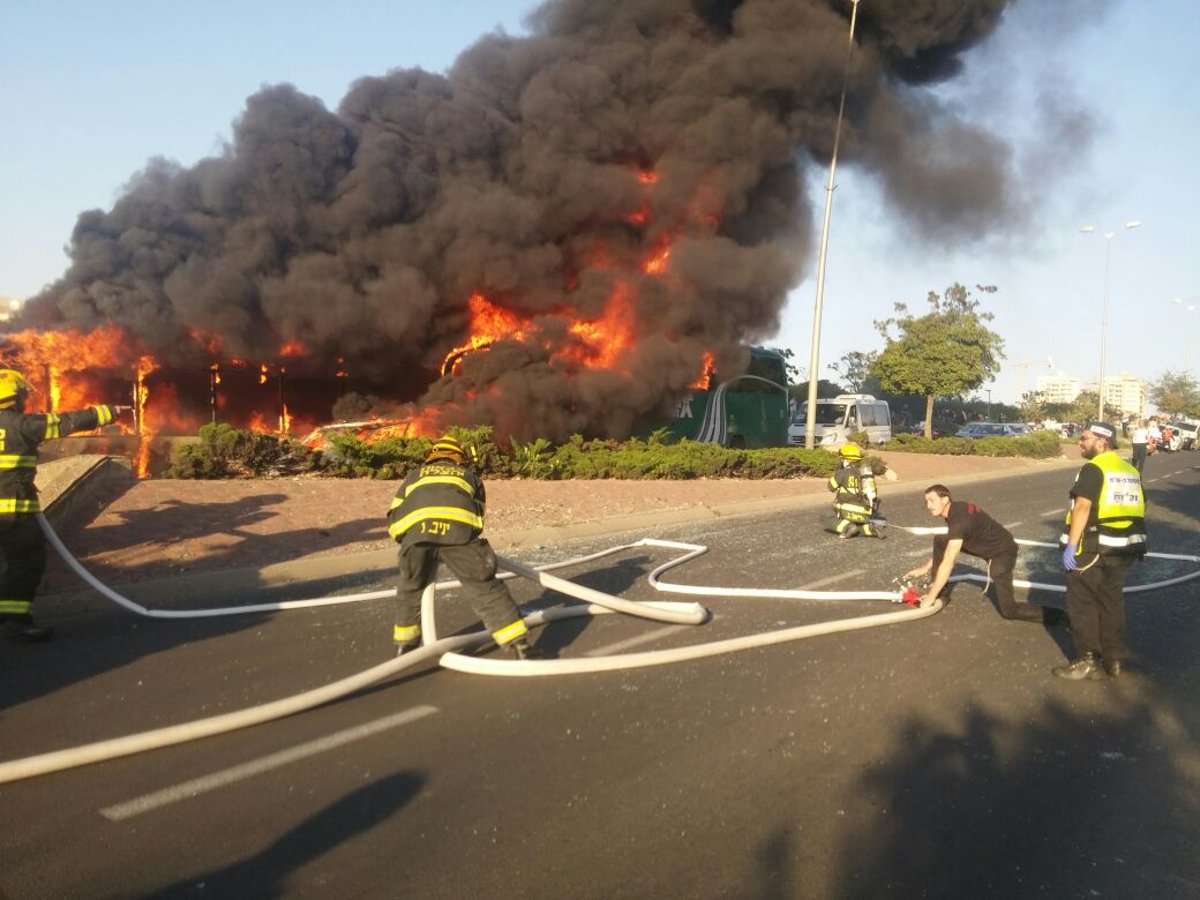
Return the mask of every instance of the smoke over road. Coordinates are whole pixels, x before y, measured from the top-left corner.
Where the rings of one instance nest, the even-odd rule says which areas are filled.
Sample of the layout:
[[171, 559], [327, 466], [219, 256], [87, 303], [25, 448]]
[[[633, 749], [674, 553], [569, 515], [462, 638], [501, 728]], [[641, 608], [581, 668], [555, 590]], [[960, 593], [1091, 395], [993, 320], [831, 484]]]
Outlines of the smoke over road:
[[[404, 68], [355, 82], [335, 112], [286, 84], [250, 96], [224, 153], [189, 168], [154, 159], [109, 211], [89, 210], [77, 219], [66, 276], [28, 305], [19, 327], [94, 329], [110, 321], [126, 329], [158, 357], [205, 367], [215, 353], [251, 360], [278, 359], [284, 345], [303, 348], [288, 365], [328, 373], [342, 366], [393, 400], [440, 406], [444, 423], [492, 423], [501, 435], [623, 434], [668, 406], [701, 372], [706, 351], [730, 374], [744, 364], [741, 346], [773, 335], [789, 289], [812, 254], [812, 202], [805, 194], [804, 167], [828, 165], [845, 62], [850, 3], [834, 0], [551, 0], [531, 14], [527, 38], [490, 34], [465, 51], [445, 76]], [[973, 238], [1021, 219], [1012, 152], [1001, 138], [967, 125], [940, 104], [929, 88], [958, 74], [961, 54], [997, 28], [1007, 0], [915, 0], [861, 3], [841, 148], [843, 161], [872, 170], [894, 210], [925, 236]], [[506, 317], [508, 339], [463, 356], [449, 375], [437, 376], [444, 357], [479, 331], [480, 309]]]

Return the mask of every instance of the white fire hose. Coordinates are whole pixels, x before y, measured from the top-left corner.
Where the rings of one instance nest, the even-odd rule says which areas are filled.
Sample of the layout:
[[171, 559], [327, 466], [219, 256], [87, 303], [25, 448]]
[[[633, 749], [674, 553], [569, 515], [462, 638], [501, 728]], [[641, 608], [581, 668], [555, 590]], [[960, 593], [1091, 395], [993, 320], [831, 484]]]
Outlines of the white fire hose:
[[[674, 649], [567, 660], [504, 661], [463, 655], [460, 651], [478, 649], [492, 642], [489, 634], [478, 632], [437, 639], [434, 611], [435, 588], [458, 586], [458, 581], [431, 583], [422, 598], [423, 647], [344, 679], [288, 698], [205, 719], [0, 764], [0, 784], [151, 750], [256, 725], [337, 700], [371, 684], [435, 658], [446, 668], [480, 674], [520, 676], [589, 673], [675, 663], [818, 636], [912, 621], [936, 614], [944, 607], [940, 599], [928, 608], [915, 608], [794, 627]], [[554, 591], [589, 602], [536, 611], [523, 617], [530, 628], [567, 618], [617, 612], [664, 622], [698, 625], [708, 620], [708, 611], [698, 603], [628, 601], [545, 573], [550, 569], [576, 565], [632, 548], [645, 547], [685, 550], [684, 554], [652, 570], [648, 582], [658, 591], [724, 597], [819, 600], [859, 599], [900, 601], [897, 591], [846, 592], [731, 588], [663, 583], [662, 574], [708, 551], [703, 545], [644, 539], [535, 569], [500, 556], [499, 565]], [[50, 543], [78, 575], [108, 599], [138, 614], [158, 618], [191, 618], [293, 609], [392, 597], [395, 590], [208, 610], [149, 610], [103, 585], [72, 556], [41, 514], [37, 518]], [[1129, 592], [1149, 590], [1200, 577], [1200, 571], [1161, 582], [1127, 588]], [[1170, 554], [1147, 554], [1159, 558], [1200, 562], [1200, 557]], [[1018, 581], [1018, 585], [1056, 591], [1065, 590], [1062, 586]], [[944, 532], [944, 528], [902, 528], [917, 535]], [[983, 576], [964, 574], [950, 579], [986, 581]], [[1052, 548], [1056, 545], [1020, 540], [1019, 544]]]

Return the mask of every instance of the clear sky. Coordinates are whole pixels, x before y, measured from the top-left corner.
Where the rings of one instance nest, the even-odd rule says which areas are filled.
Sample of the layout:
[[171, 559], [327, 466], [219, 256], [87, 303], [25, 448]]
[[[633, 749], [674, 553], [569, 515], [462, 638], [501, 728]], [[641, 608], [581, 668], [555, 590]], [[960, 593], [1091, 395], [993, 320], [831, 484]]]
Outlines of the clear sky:
[[[1050, 0], [1019, 0], [991, 41], [969, 54], [964, 76], [943, 89], [969, 116], [1012, 138], [1029, 176], [1023, 187], [1038, 212], [1026, 230], [952, 250], [915, 246], [902, 223], [889, 218], [870, 179], [844, 162], [839, 167], [827, 264], [821, 348], [822, 369], [845, 353], [878, 349], [882, 342], [871, 322], [888, 316], [898, 299], [923, 314], [925, 294], [954, 283], [997, 285], [999, 293], [982, 297], [1006, 343], [1007, 361], [991, 389], [995, 400], [1013, 401], [1051, 370], [1094, 382], [1099, 371], [1103, 299], [1108, 286], [1107, 372], [1157, 379], [1167, 370], [1200, 370], [1200, 284], [1195, 213], [1200, 201], [1196, 172], [1200, 132], [1200, 4], [1194, 0], [1064, 0], [1056, 52], [1046, 53], [1046, 34], [1031, 42], [1025, 10]], [[439, 4], [401, 0], [346, 0], [336, 5], [300, 0], [212, 0], [200, 7], [133, 0], [112, 4], [0, 0], [0, 296], [24, 299], [66, 271], [65, 245], [80, 211], [111, 206], [130, 177], [156, 155], [188, 165], [220, 151], [247, 97], [264, 85], [288, 82], [334, 109], [355, 78], [415, 66], [441, 72], [480, 35], [498, 28], [519, 36], [528, 0], [460, 0]], [[1034, 90], [1049, 80], [1072, 109], [1090, 111], [1095, 130], [1071, 155], [1048, 151], [1030, 127]], [[792, 348], [802, 369], [808, 366], [815, 296], [816, 258], [807, 261], [808, 278], [793, 291], [774, 345]], [[810, 168], [814, 220], [819, 227], [828, 168]]]

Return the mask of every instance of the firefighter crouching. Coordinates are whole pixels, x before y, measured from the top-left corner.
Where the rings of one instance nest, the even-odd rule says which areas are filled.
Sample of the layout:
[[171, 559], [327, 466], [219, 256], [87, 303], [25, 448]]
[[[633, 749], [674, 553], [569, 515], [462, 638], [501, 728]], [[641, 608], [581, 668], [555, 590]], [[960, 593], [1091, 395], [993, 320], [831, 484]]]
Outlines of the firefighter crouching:
[[479, 536], [484, 527], [486, 497], [482, 480], [467, 464], [463, 446], [452, 437], [444, 436], [435, 442], [424, 463], [410, 471], [398, 489], [388, 513], [389, 535], [400, 544], [397, 607], [393, 636], [400, 655], [421, 645], [420, 620], [421, 593], [436, 576], [439, 560], [444, 562], [459, 580], [475, 611], [499, 646], [509, 648], [519, 660], [534, 656], [527, 640], [527, 628], [505, 584], [496, 578], [497, 559], [487, 540]]
[[46, 568], [45, 538], [36, 518], [41, 508], [35, 483], [38, 445], [44, 441], [108, 425], [127, 407], [96, 405], [83, 410], [51, 414], [26, 414], [25, 407], [31, 388], [19, 371], [0, 368], [0, 630], [5, 637], [28, 642], [46, 641], [53, 636], [53, 628], [35, 625], [32, 616], [32, 605]]
[[861, 449], [855, 444], [849, 443], [840, 448], [841, 468], [829, 479], [828, 488], [835, 492], [834, 507], [837, 518], [835, 531], [841, 539], [853, 538], [861, 533], [867, 536], [883, 537], [882, 530], [871, 521], [878, 508], [877, 486], [870, 464], [864, 460]]

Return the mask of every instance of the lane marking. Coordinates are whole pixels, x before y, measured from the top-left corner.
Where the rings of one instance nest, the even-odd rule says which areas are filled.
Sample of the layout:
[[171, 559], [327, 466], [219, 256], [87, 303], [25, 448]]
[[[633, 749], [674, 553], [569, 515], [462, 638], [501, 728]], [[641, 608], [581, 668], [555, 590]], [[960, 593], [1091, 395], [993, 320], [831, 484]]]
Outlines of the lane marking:
[[848, 570], [842, 573], [802, 585], [798, 590], [814, 590], [820, 587], [849, 579], [865, 573], [866, 569], [858, 569], [854, 570]]
[[1003, 527], [1009, 530], [1017, 528], [1023, 525], [1023, 521], [1018, 521], [1011, 523], [1005, 524]]
[[1065, 513], [1066, 509], [1064, 508], [1060, 508], [1040, 513], [1039, 516], [1042, 517], [1056, 516]]
[[418, 720], [439, 711], [435, 706], [420, 706], [348, 729], [239, 765], [216, 772], [121, 803], [98, 810], [100, 814], [115, 823], [193, 797], [282, 766]]
[[[695, 629], [693, 625], [671, 625], [624, 640], [583, 653], [584, 657], [593, 657], [610, 655], [632, 647], [641, 645], [676, 632]], [[718, 617], [714, 615], [713, 620]]]

